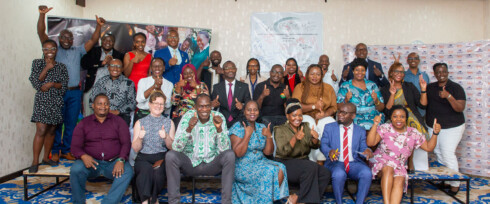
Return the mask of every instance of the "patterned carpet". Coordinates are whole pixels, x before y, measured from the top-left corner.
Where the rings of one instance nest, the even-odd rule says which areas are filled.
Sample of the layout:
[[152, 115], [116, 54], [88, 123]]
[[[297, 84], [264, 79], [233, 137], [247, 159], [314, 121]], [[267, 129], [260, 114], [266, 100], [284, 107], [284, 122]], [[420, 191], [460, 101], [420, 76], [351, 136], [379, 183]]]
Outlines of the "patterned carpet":
[[[71, 203], [71, 191], [69, 181], [62, 184], [36, 197], [29, 201], [23, 201], [23, 177], [19, 177], [4, 183], [0, 184], [0, 203]], [[457, 203], [456, 201], [426, 182], [420, 182], [415, 184], [415, 192], [414, 203]], [[220, 184], [219, 180], [201, 180], [196, 182], [196, 203], [219, 203], [221, 199], [220, 196]], [[472, 177], [471, 180], [470, 203], [490, 203], [490, 179], [486, 178]], [[87, 183], [87, 203], [99, 203], [108, 191], [111, 185], [109, 180], [101, 179], [97, 179]], [[28, 177], [29, 196], [55, 183], [55, 178], [45, 177]], [[382, 203], [382, 198], [379, 184], [373, 182], [366, 203]], [[51, 167], [41, 166], [39, 171], [48, 174], [61, 174], [66, 173], [71, 163], [64, 161], [60, 165], [61, 168], [53, 169]], [[190, 203], [192, 198], [191, 182], [182, 182], [182, 202]], [[322, 199], [323, 203], [334, 203], [333, 194], [330, 186]], [[123, 199], [123, 203], [131, 203], [131, 188], [128, 188]], [[460, 192], [457, 197], [464, 201], [466, 194], [466, 185], [462, 184]], [[354, 203], [346, 192], [343, 197], [343, 203]], [[165, 189], [161, 194], [160, 201], [167, 202], [167, 193]], [[409, 203], [410, 199], [406, 193], [403, 199], [403, 203]], [[353, 183], [349, 185], [350, 191], [354, 191], [356, 187]]]

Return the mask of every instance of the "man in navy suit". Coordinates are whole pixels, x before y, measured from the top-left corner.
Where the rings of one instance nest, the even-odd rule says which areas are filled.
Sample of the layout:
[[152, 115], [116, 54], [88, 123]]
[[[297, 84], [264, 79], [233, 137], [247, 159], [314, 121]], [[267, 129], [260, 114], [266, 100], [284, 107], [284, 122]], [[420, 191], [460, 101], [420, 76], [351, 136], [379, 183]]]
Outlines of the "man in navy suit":
[[370, 148], [368, 148], [366, 142], [366, 130], [352, 122], [356, 115], [356, 106], [351, 103], [346, 103], [341, 106], [337, 112], [337, 122], [327, 124], [324, 129], [321, 141], [321, 152], [329, 158], [325, 162], [324, 166], [332, 172], [332, 183], [334, 195], [337, 203], [342, 203], [342, 196], [345, 182], [347, 177], [358, 181], [358, 189], [356, 197], [356, 203], [363, 203], [368, 193], [371, 184], [372, 176], [371, 170], [362, 158], [370, 159], [373, 155]]
[[[367, 58], [368, 52], [367, 46], [363, 43], [359, 43], [356, 47], [355, 52], [356, 58], [358, 58], [365, 59], [368, 63], [368, 67], [366, 71], [366, 78], [371, 81], [375, 82], [379, 88], [389, 84], [389, 83], [383, 72], [381, 64], [377, 62], [371, 60]], [[355, 67], [351, 67], [351, 63], [343, 66], [342, 77], [339, 86], [344, 82], [349, 80], [353, 78], [353, 73], [352, 69]]]
[[224, 80], [219, 83], [214, 85], [212, 91], [211, 97], [212, 101], [211, 104], [214, 109], [219, 109], [218, 111], [224, 115], [226, 119], [227, 127], [230, 128], [235, 122], [240, 120], [243, 116], [242, 111], [244, 105], [247, 101], [251, 100], [249, 89], [247, 84], [236, 80], [235, 78], [237, 69], [235, 64], [231, 61], [228, 61], [223, 64]]
[[175, 85], [180, 79], [180, 75], [182, 70], [182, 67], [186, 64], [190, 63], [190, 61], [187, 53], [178, 49], [179, 40], [179, 36], [177, 30], [169, 30], [168, 34], [166, 39], [168, 46], [155, 52], [154, 57], [159, 57], [165, 60], [165, 72], [163, 73], [163, 77]]

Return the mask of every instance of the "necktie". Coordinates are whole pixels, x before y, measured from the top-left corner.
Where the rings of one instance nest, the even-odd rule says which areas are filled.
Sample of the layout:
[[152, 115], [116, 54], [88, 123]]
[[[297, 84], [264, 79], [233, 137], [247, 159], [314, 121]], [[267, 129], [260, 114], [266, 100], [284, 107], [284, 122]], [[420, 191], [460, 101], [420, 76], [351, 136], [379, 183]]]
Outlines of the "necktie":
[[346, 173], [350, 172], [349, 171], [349, 158], [348, 141], [348, 130], [349, 128], [344, 126], [343, 143], [343, 153], [344, 165]]
[[228, 100], [228, 105], [230, 113], [230, 116], [228, 118], [228, 122], [232, 121], [233, 119], [233, 117], [231, 115], [232, 106], [233, 98], [232, 85], [233, 85], [232, 83], [228, 83], [229, 87]]

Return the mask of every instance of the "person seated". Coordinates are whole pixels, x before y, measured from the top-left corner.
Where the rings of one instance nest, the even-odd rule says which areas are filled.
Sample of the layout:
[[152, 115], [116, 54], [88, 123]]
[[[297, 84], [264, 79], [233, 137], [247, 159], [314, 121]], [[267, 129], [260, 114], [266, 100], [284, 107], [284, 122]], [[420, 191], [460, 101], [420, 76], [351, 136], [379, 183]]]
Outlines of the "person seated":
[[164, 161], [166, 152], [171, 148], [173, 139], [175, 135], [175, 127], [173, 121], [162, 115], [166, 99], [165, 95], [161, 91], [156, 91], [149, 96], [150, 114], [135, 122], [134, 133], [135, 136], [132, 143], [132, 149], [138, 154], [135, 160], [134, 170], [135, 174], [135, 182], [138, 192], [139, 199], [143, 204], [152, 203], [159, 203], [158, 196], [165, 186], [166, 174]]
[[243, 104], [251, 99], [249, 90], [246, 84], [235, 79], [237, 69], [235, 64], [231, 61], [228, 61], [223, 64], [224, 76], [225, 80], [213, 86], [213, 91], [211, 96], [212, 100], [212, 108], [219, 111], [225, 116], [226, 120], [227, 127], [230, 127], [243, 116], [242, 113]]
[[[313, 128], [319, 132], [323, 132], [323, 129], [326, 124], [334, 122], [333, 116], [337, 110], [337, 106], [335, 93], [332, 87], [322, 81], [322, 70], [319, 65], [313, 64], [308, 67], [306, 74], [306, 79], [302, 83], [297, 85], [293, 93], [292, 97], [298, 99], [301, 104], [302, 110], [305, 115], [303, 117], [304, 122], [307, 122], [313, 126]], [[326, 159], [320, 150], [316, 149], [311, 151], [310, 158], [313, 161], [318, 162], [321, 166]], [[321, 134], [319, 140], [322, 137]]]
[[232, 184], [234, 179], [235, 159], [235, 155], [230, 148], [230, 140], [227, 134], [227, 128], [225, 124], [225, 118], [220, 112], [212, 111], [210, 96], [201, 93], [196, 99], [195, 110], [189, 110], [182, 118], [177, 128], [174, 142], [172, 144], [172, 150], [166, 153], [165, 162], [167, 176], [168, 200], [169, 204], [180, 203], [180, 186], [181, 170], [184, 175], [191, 176], [205, 175], [214, 176], [221, 173], [221, 182], [222, 188], [221, 203], [231, 204]]
[[326, 55], [322, 55], [319, 57], [319, 61], [318, 63], [322, 69], [323, 74], [323, 78], [322, 80], [323, 82], [328, 84], [331, 85], [335, 92], [336, 94], [338, 91], [339, 86], [338, 84], [338, 80], [335, 74], [333, 69], [329, 69], [330, 64], [329, 59], [330, 58]]
[[356, 203], [361, 204], [363, 203], [369, 191], [372, 179], [371, 169], [367, 165], [364, 159], [368, 160], [373, 156], [371, 149], [367, 147], [366, 140], [366, 131], [361, 127], [352, 123], [355, 117], [356, 109], [355, 105], [351, 103], [347, 103], [340, 106], [337, 112], [337, 122], [331, 123], [325, 126], [321, 142], [321, 150], [323, 154], [329, 156], [324, 165], [332, 172], [332, 185], [335, 198], [337, 204], [341, 204], [344, 185], [347, 178], [358, 181], [356, 199]]
[[126, 123], [129, 127], [130, 119], [130, 113], [135, 110], [136, 107], [134, 83], [123, 75], [122, 74], [122, 62], [118, 59], [114, 59], [110, 61], [108, 67], [109, 71], [109, 75], [102, 77], [94, 86], [90, 98], [91, 105], [98, 94], [103, 93], [109, 97], [110, 103], [110, 111], [112, 114], [120, 116]]
[[274, 138], [276, 146], [275, 160], [281, 162], [286, 166], [288, 182], [300, 184], [299, 193], [297, 202], [302, 203], [320, 203], [321, 199], [326, 188], [330, 182], [331, 175], [328, 169], [312, 161], [307, 159], [311, 149], [318, 149], [320, 145], [318, 133], [313, 129], [310, 126], [307, 122], [303, 122], [303, 116], [301, 104], [298, 99], [294, 98], [287, 99], [285, 111], [289, 120], [285, 124], [274, 127]]
[[166, 40], [168, 46], [162, 49], [158, 50], [154, 53], [154, 57], [162, 58], [165, 63], [165, 69], [163, 73], [163, 78], [169, 81], [173, 84], [176, 84], [179, 80], [179, 74], [181, 73], [183, 66], [190, 63], [189, 57], [187, 53], [178, 49], [179, 39], [179, 33], [175, 30], [170, 30], [167, 35]]
[[261, 76], [260, 73], [260, 64], [257, 58], [250, 58], [247, 63], [247, 72], [245, 76], [244, 77], [240, 77], [240, 81], [246, 83], [248, 86], [251, 96], [251, 98], [254, 98], [254, 91], [257, 85], [258, 84], [266, 80], [266, 78]]
[[267, 127], [263, 124], [256, 122], [259, 115], [259, 109], [258, 104], [252, 100], [245, 103], [244, 111], [245, 121], [238, 121], [230, 128], [229, 133], [233, 150], [237, 158], [235, 164], [235, 179], [232, 189], [232, 203], [242, 203], [246, 204], [253, 203], [272, 203], [277, 200], [287, 197], [289, 194], [285, 166], [281, 163], [267, 159], [264, 155], [272, 155], [274, 148], [272, 134], [270, 130], [270, 122]]
[[110, 103], [109, 98], [102, 93], [96, 96], [93, 104], [94, 114], [84, 118], [79, 122], [74, 131], [71, 147], [72, 154], [77, 158], [70, 169], [70, 181], [73, 203], [85, 203], [85, 185], [88, 178], [103, 176], [109, 179], [113, 180], [109, 193], [103, 198], [102, 203], [119, 203], [121, 200], [133, 176], [133, 169], [127, 161], [131, 145], [130, 135], [128, 126], [122, 118], [118, 117], [110, 112]]
[[[148, 115], [149, 113], [149, 97], [152, 93], [156, 91], [160, 91], [164, 94], [166, 98], [170, 97], [172, 94], [173, 84], [169, 81], [162, 77], [162, 75], [165, 70], [165, 63], [163, 59], [158, 57], [154, 57], [151, 61], [150, 67], [151, 75], [147, 77], [140, 80], [138, 86], [140, 88], [137, 92], [136, 98], [138, 111], [135, 112], [133, 120], [134, 122]], [[171, 104], [171, 100], [165, 100], [165, 109], [164, 113], [168, 115], [170, 112]]]
[[[420, 109], [425, 109], [427, 104], [427, 93], [426, 95], [427, 84], [421, 75], [419, 75], [419, 86], [422, 90], [421, 94], [412, 83], [404, 81], [405, 73], [405, 69], [401, 63], [396, 62], [389, 68], [388, 75], [390, 80], [390, 84], [381, 88], [381, 92], [384, 99], [386, 99], [384, 113], [386, 118], [390, 118], [391, 110], [394, 105], [401, 105], [406, 107], [409, 114], [407, 120], [407, 126], [415, 128], [428, 139], [430, 138], [427, 130], [425, 126], [424, 119], [418, 110]], [[426, 152], [420, 152], [421, 155], [426, 155], [416, 159], [419, 161], [425, 160], [425, 162], [428, 166], [428, 157]], [[409, 172], [414, 172], [414, 167], [411, 155], [408, 162]]]
[[295, 58], [290, 58], [286, 60], [284, 77], [283, 82], [286, 85], [288, 85], [290, 93], [288, 94], [292, 95], [293, 91], [297, 84], [298, 84], [305, 80], [301, 71], [298, 66], [297, 62]]
[[[353, 68], [354, 78], [344, 83], [340, 86], [339, 91], [337, 95], [337, 103], [346, 103], [350, 102], [356, 105], [357, 112], [354, 121], [355, 124], [359, 125], [368, 131], [371, 127], [373, 125], [372, 121], [375, 116], [380, 114], [384, 107], [384, 101], [382, 96], [379, 90], [377, 85], [373, 82], [369, 80], [365, 79], [366, 68], [368, 67], [368, 63], [363, 59], [357, 58], [349, 65]], [[382, 121], [384, 121], [384, 115], [382, 115]]]
[[287, 120], [284, 110], [286, 100], [290, 97], [289, 92], [288, 86], [281, 83], [282, 78], [284, 71], [283, 67], [278, 64], [272, 66], [270, 73], [270, 77], [266, 81], [259, 83], [256, 87], [254, 91], [254, 99], [257, 103], [259, 107], [260, 111], [260, 119], [263, 124], [270, 124], [270, 130], [272, 130], [275, 126], [284, 124]]
[[142, 33], [137, 33], [133, 35], [133, 50], [125, 54], [124, 59], [124, 75], [134, 82], [135, 86], [135, 90], [138, 91], [138, 86], [139, 80], [148, 76], [149, 71], [152, 58], [151, 54], [145, 52], [146, 39], [146, 35]]
[[198, 80], [196, 76], [196, 70], [193, 64], [186, 64], [183, 68], [180, 76], [181, 76], [180, 80], [176, 83], [172, 93], [172, 105], [175, 107], [172, 113], [172, 118], [177, 125], [182, 117], [188, 110], [194, 109], [195, 104], [195, 100], [198, 95], [202, 93], [209, 95], [208, 86], [207, 88], [206, 84]]
[[81, 61], [81, 65], [83, 69], [87, 71], [85, 79], [85, 84], [83, 100], [84, 98], [84, 106], [83, 110], [84, 112], [84, 116], [89, 116], [87, 115], [93, 114], [93, 110], [90, 108], [89, 101], [93, 86], [100, 78], [110, 74], [106, 67], [112, 59], [118, 59], [123, 61], [124, 55], [115, 49], [114, 50], [115, 37], [110, 33], [106, 33], [101, 39], [101, 47], [95, 47], [88, 52], [82, 57]]
[[408, 158], [414, 149], [420, 148], [428, 152], [433, 151], [436, 146], [438, 135], [441, 129], [441, 125], [437, 123], [437, 118], [434, 121], [432, 138], [428, 142], [424, 136], [414, 128], [407, 126], [408, 111], [402, 106], [396, 105], [392, 107], [391, 123], [381, 124], [381, 115], [376, 116], [373, 121], [373, 126], [367, 136], [366, 142], [368, 146], [373, 147], [378, 146], [374, 153], [374, 157], [370, 161], [370, 165], [372, 169], [373, 180], [378, 175], [381, 179], [381, 186], [384, 203], [400, 203], [404, 192], [406, 192], [408, 184], [408, 177], [406, 163]]
[[356, 57], [353, 62], [348, 64], [344, 65], [342, 73], [342, 78], [340, 82], [340, 85], [356, 77], [355, 76], [354, 69], [357, 63], [353, 65], [354, 61], [360, 60], [365, 61], [367, 65], [365, 69], [364, 77], [370, 81], [374, 82], [378, 87], [382, 87], [389, 84], [389, 83], [385, 76], [383, 72], [382, 65], [375, 61], [368, 59], [368, 49], [365, 43], [358, 43], [355, 48], [355, 53]]

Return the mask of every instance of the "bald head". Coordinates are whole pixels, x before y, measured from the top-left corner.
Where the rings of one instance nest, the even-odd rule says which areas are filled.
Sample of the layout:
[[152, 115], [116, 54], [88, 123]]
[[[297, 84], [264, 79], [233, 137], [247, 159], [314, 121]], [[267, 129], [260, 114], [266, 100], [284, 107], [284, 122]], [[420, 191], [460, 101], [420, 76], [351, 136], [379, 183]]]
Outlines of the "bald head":
[[319, 61], [318, 63], [322, 69], [322, 73], [324, 74], [327, 73], [330, 63], [329, 61], [329, 57], [326, 55], [322, 55], [319, 57]]
[[418, 54], [414, 52], [410, 53], [407, 57], [407, 64], [408, 64], [410, 69], [417, 69], [420, 63], [420, 58]]
[[368, 54], [368, 52], [366, 44], [362, 43], [358, 43], [360, 44], [357, 44], [355, 50], [355, 54], [357, 58], [366, 59]]

